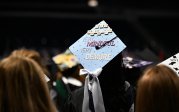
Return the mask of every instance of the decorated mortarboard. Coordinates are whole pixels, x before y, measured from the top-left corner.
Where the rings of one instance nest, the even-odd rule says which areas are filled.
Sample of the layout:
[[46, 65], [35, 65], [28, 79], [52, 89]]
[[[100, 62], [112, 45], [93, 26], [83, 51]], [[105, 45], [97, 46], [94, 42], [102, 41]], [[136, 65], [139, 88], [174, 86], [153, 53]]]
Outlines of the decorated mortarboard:
[[62, 71], [67, 70], [65, 69], [71, 68], [77, 65], [78, 65], [78, 61], [75, 55], [72, 54], [69, 50], [68, 48], [64, 53], [59, 54], [53, 57], [52, 56], [52, 60], [56, 63], [54, 64], [57, 64], [58, 68]]
[[137, 56], [135, 51], [130, 51], [126, 50], [122, 53], [123, 63], [124, 67], [127, 68], [131, 69], [134, 68], [141, 68], [147, 66], [151, 64], [153, 64], [153, 62], [148, 60], [144, 60], [139, 54], [139, 57], [137, 53]]
[[178, 53], [174, 55], [160, 63], [158, 64], [161, 65], [162, 64], [169, 67], [171, 69], [179, 76], [179, 53]]
[[126, 46], [117, 36], [108, 25], [105, 21], [101, 21], [100, 23], [96, 25], [90, 30], [89, 29], [85, 35], [84, 35], [72, 45], [69, 48], [72, 53], [78, 58], [78, 60], [84, 68], [91, 72], [94, 71], [99, 68], [102, 68], [109, 62], [118, 54], [124, 49], [126, 48]]
[[[100, 23], [96, 25], [78, 40], [72, 45], [69, 48], [72, 53], [78, 58], [78, 60], [84, 68], [80, 70], [80, 74], [88, 74], [86, 77], [85, 81], [84, 90], [84, 97], [83, 101], [82, 112], [90, 112], [92, 111], [89, 106], [89, 96], [88, 91], [91, 91], [94, 106], [94, 110], [93, 111], [100, 112], [105, 112], [104, 104], [101, 90], [98, 78], [97, 79], [98, 76], [101, 72], [103, 67], [109, 62], [127, 46], [117, 37], [117, 36], [108, 25], [105, 21], [101, 21]], [[92, 79], [88, 78], [92, 76]]]
[[154, 62], [142, 60], [140, 59], [136, 59], [132, 57], [126, 56], [127, 57], [123, 57], [123, 63], [126, 68], [131, 68], [129, 69], [134, 68], [143, 67], [149, 65], [153, 63]]

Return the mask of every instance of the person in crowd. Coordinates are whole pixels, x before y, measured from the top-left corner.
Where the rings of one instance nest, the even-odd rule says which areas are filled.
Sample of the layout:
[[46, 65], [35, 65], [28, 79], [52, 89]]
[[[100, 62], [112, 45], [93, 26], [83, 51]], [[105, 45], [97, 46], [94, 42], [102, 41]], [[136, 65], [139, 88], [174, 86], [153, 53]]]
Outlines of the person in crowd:
[[33, 60], [29, 58], [21, 56], [10, 56], [1, 60], [0, 65], [0, 111], [3, 112], [57, 112], [57, 110], [55, 106], [50, 97], [48, 87], [44, 77], [44, 72], [40, 66]]
[[65, 85], [67, 85], [69, 87], [70, 91], [74, 91], [76, 89], [80, 87], [84, 84], [85, 77], [84, 76], [80, 76], [79, 74], [79, 70], [82, 68], [77, 59], [76, 56], [74, 56], [68, 49], [63, 53], [59, 54], [53, 57], [52, 59], [56, 65], [58, 69], [58, 73], [56, 77], [56, 80], [62, 80]]
[[[62, 106], [65, 99], [68, 95], [66, 91], [66, 88], [62, 85], [64, 84], [59, 81], [55, 84], [55, 86], [59, 87], [54, 89], [54, 81], [57, 81], [53, 78], [60, 75], [59, 71], [57, 76], [57, 73], [52, 74], [48, 69], [43, 62], [43, 59], [39, 52], [33, 49], [21, 48], [19, 49], [15, 50], [9, 55], [12, 56], [19, 56], [26, 57], [32, 59], [39, 64], [43, 71], [45, 75], [51, 79], [47, 82], [50, 92], [51, 99], [53, 99], [53, 101], [55, 104], [58, 110], [61, 111], [61, 106]], [[63, 95], [57, 95], [59, 94], [55, 91], [57, 91]]]
[[37, 62], [43, 70], [43, 71], [46, 76], [51, 78], [50, 72], [48, 70], [48, 68], [47, 68], [43, 59], [39, 52], [33, 49], [21, 48], [16, 50], [15, 50], [9, 55], [14, 56], [22, 56], [30, 58]]
[[[26, 57], [32, 59], [38, 63], [41, 67], [43, 70], [44, 74], [46, 74], [52, 80], [48, 81], [48, 86], [50, 90], [50, 95], [56, 105], [57, 108], [60, 112], [61, 110], [61, 109], [72, 90], [76, 89], [78, 86], [73, 85], [73, 83], [67, 83], [63, 81], [62, 78], [66, 81], [65, 79], [70, 77], [74, 77], [75, 79], [79, 79], [80, 81], [80, 76], [76, 74], [78, 74], [78, 67], [80, 66], [75, 63], [75, 64], [76, 65], [71, 68], [70, 68], [67, 66], [63, 69], [64, 68], [60, 69], [59, 68], [57, 65], [51, 63], [51, 66], [53, 66], [53, 68], [56, 68], [55, 73], [53, 72], [54, 73], [49, 72], [49, 71], [43, 62], [42, 57], [39, 52], [33, 49], [20, 48], [20, 49], [15, 50], [9, 55], [12, 56], [21, 56]], [[65, 57], [63, 57], [63, 60], [68, 60], [70, 61], [64, 61], [68, 63], [73, 62], [69, 60], [75, 56], [71, 55], [65, 54]], [[70, 82], [69, 80], [68, 82]]]
[[163, 65], [160, 64], [160, 65], [151, 66], [146, 69], [141, 77], [138, 82], [137, 89], [136, 98], [135, 111], [138, 112], [179, 112], [179, 78], [175, 72], [167, 66]]
[[53, 89], [56, 94], [54, 98], [53, 98], [55, 101], [57, 105], [59, 105], [60, 108], [63, 108], [63, 106], [67, 101], [68, 98], [71, 94], [71, 92], [82, 86], [84, 82], [84, 76], [80, 76], [79, 74], [79, 70], [81, 67], [78, 62], [75, 56], [67, 49], [64, 53], [61, 53], [52, 57], [53, 63], [53, 65], [56, 69], [56, 73], [53, 84]]
[[[128, 81], [125, 80], [125, 68], [123, 67], [122, 58], [122, 54], [120, 53], [105, 66], [104, 67], [101, 74], [98, 76], [100, 83], [103, 97], [104, 103], [105, 108], [106, 112], [129, 112], [134, 102], [134, 92], [135, 92], [133, 88]], [[73, 95], [69, 97], [69, 100], [64, 107], [64, 112], [82, 112], [82, 107], [84, 91], [84, 87], [81, 87], [73, 92], [72, 94]], [[91, 103], [90, 104], [91, 106]]]

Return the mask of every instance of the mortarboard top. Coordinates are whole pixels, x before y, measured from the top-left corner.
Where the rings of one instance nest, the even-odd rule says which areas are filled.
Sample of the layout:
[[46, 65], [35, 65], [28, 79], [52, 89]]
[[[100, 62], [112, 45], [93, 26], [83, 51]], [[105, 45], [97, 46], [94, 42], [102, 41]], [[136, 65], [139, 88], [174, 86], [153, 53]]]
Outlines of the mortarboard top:
[[65, 69], [71, 68], [77, 65], [78, 65], [78, 61], [75, 55], [73, 55], [68, 49], [63, 53], [59, 54], [53, 57], [52, 56], [52, 60], [56, 63], [54, 64], [57, 64], [58, 68], [62, 71], [67, 70]]
[[144, 55], [139, 55], [139, 54], [135, 52], [137, 51], [128, 51], [126, 50], [122, 53], [123, 57], [123, 64], [125, 68], [130, 68], [128, 69], [136, 68], [140, 68], [145, 67], [149, 65], [155, 63], [152, 61], [147, 60], [149, 59], [144, 59], [146, 58], [142, 56]]
[[161, 65], [162, 64], [170, 68], [171, 69], [179, 76], [179, 53], [178, 53], [174, 55], [160, 63], [158, 64]]
[[132, 68], [139, 67], [143, 67], [151, 64], [154, 62], [142, 60], [140, 59], [136, 59], [132, 57], [126, 56], [128, 57], [123, 57], [123, 63], [125, 67], [130, 69]]
[[69, 48], [72, 53], [78, 58], [78, 60], [85, 69], [87, 69], [92, 72], [93, 71], [99, 68], [102, 68], [118, 54], [124, 49], [126, 48], [126, 46], [117, 36], [108, 25], [105, 21], [102, 21], [94, 27], [90, 30], [89, 29], [85, 35], [84, 35], [72, 45]]

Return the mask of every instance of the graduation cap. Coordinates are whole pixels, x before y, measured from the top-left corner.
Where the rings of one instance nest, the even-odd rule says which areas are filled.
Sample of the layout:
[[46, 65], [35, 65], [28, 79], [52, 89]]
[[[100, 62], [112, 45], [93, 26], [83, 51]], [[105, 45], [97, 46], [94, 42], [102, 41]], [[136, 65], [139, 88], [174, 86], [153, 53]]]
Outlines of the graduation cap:
[[63, 71], [69, 68], [71, 68], [79, 64], [79, 63], [75, 55], [72, 54], [69, 50], [68, 48], [64, 53], [61, 53], [53, 57], [52, 58], [52, 59], [61, 71]]
[[179, 53], [178, 53], [174, 55], [160, 63], [159, 64], [159, 65], [162, 64], [170, 68], [171, 69], [179, 76]]
[[102, 68], [108, 63], [118, 54], [124, 49], [126, 48], [126, 46], [117, 36], [108, 25], [105, 21], [101, 21], [100, 23], [96, 25], [90, 30], [89, 29], [85, 35], [84, 35], [72, 45], [69, 48], [72, 53], [76, 56], [83, 67], [89, 71], [94, 71], [99, 68]]
[[150, 61], [146, 61], [144, 60], [138, 59], [128, 56], [124, 57], [123, 58], [123, 65], [127, 68], [132, 69], [130, 68], [135, 68], [138, 67], [136, 68], [146, 66], [151, 64], [154, 63]]
[[83, 103], [82, 112], [92, 112], [89, 110], [91, 110], [89, 106], [90, 94], [92, 95], [93, 102], [94, 106], [94, 110], [97, 112], [105, 112], [105, 110], [102, 95], [100, 86], [99, 81], [97, 77], [101, 72], [103, 67], [108, 63], [115, 57], [123, 50], [127, 47], [126, 46], [117, 36], [108, 25], [105, 21], [101, 21], [100, 23], [96, 25], [90, 30], [88, 30], [86, 34], [85, 34], [78, 40], [72, 45], [69, 48], [72, 53], [78, 58], [78, 60], [84, 68], [85, 69], [80, 70], [81, 74], [88, 74], [86, 77], [85, 81], [84, 92], [84, 96]]

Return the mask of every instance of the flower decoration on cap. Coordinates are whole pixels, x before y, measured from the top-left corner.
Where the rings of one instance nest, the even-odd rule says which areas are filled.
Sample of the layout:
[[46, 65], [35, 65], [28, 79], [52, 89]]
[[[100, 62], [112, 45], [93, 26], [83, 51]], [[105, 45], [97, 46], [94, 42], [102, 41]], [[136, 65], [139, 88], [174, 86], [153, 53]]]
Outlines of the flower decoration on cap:
[[55, 63], [56, 64], [57, 64], [59, 69], [62, 71], [67, 70], [65, 69], [71, 68], [79, 64], [79, 63], [75, 55], [73, 55], [68, 49], [63, 53], [59, 54], [53, 57], [52, 59]]

